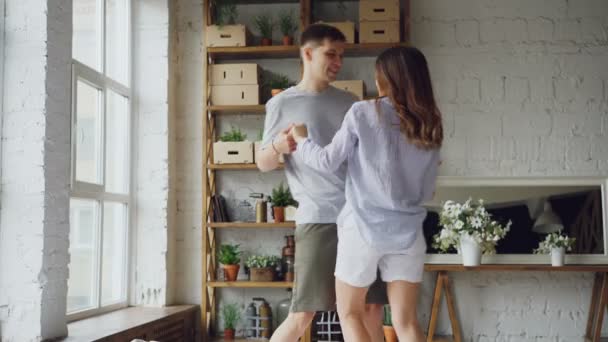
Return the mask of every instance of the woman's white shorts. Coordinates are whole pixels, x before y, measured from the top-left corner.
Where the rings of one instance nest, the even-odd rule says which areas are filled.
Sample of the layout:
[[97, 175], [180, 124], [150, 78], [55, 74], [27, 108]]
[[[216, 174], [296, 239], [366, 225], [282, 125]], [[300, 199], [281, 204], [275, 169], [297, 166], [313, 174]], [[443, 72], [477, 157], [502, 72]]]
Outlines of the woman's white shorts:
[[401, 280], [413, 283], [418, 283], [422, 281], [423, 272], [426, 253], [426, 244], [422, 230], [419, 230], [416, 240], [412, 246], [397, 253], [388, 253], [377, 250], [364, 241], [356, 226], [349, 225], [342, 227], [338, 227], [338, 244], [335, 276], [342, 281], [354, 287], [367, 287], [375, 281], [379, 269], [382, 280], [386, 282]]

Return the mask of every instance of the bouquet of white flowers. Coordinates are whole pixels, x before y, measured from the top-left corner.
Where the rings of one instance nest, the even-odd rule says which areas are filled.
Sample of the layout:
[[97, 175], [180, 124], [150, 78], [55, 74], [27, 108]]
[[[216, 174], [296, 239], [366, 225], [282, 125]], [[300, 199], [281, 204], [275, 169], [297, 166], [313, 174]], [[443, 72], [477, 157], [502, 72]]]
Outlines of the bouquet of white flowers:
[[504, 226], [492, 219], [491, 214], [487, 212], [483, 205], [483, 200], [479, 199], [477, 203], [473, 203], [471, 197], [463, 204], [457, 203], [453, 201], [446, 201], [440, 214], [440, 223], [442, 230], [434, 236], [434, 242], [432, 246], [442, 252], [448, 252], [451, 247], [458, 249], [461, 237], [466, 236], [475, 241], [480, 247], [483, 254], [494, 254], [496, 245], [499, 240], [503, 238], [510, 229], [511, 220]]
[[562, 248], [566, 251], [571, 251], [577, 238], [571, 238], [567, 236], [561, 234], [561, 232], [556, 232], [547, 235], [544, 241], [541, 241], [538, 248], [534, 250], [534, 254], [549, 254], [553, 248]]

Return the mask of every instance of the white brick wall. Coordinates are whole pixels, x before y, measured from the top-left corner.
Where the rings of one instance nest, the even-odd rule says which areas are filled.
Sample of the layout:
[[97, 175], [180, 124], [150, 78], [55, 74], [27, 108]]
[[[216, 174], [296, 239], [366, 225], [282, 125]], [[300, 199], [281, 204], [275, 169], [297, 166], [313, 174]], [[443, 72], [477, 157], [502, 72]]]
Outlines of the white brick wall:
[[169, 158], [169, 107], [168, 103], [169, 57], [169, 9], [167, 0], [136, 0], [132, 2], [134, 15], [133, 28], [134, 33], [133, 46], [134, 58], [133, 69], [134, 109], [137, 119], [135, 140], [137, 146], [136, 167], [136, 241], [134, 245], [135, 267], [136, 276], [132, 290], [134, 294], [133, 303], [154, 306], [162, 306], [172, 303], [172, 290], [169, 286], [170, 281], [169, 276], [172, 272], [170, 255], [168, 249], [170, 237], [169, 221], [170, 215]]
[[[446, 133], [441, 174], [459, 176], [608, 175], [608, 81], [608, 0], [569, 1], [565, 0], [467, 0], [455, 2], [448, 0], [412, 0], [412, 42], [426, 53], [444, 118]], [[582, 341], [592, 280], [590, 274], [510, 273], [454, 274], [453, 279], [463, 331], [467, 341]], [[176, 5], [177, 52], [176, 64], [177, 148], [177, 191], [178, 301], [200, 303], [201, 287], [201, 200], [202, 188], [200, 172], [202, 149], [200, 125], [202, 105], [201, 58], [202, 9], [200, 0], [179, 0]], [[218, 184], [223, 194], [231, 198], [244, 198], [249, 191], [266, 191], [276, 182], [272, 176], [243, 172], [225, 172], [219, 177]], [[255, 238], [255, 245], [247, 244], [247, 251], [278, 250], [285, 232], [220, 232], [220, 241], [246, 242]], [[372, 58], [345, 61], [342, 78], [363, 78], [369, 89], [373, 87]], [[255, 295], [267, 295], [273, 304], [285, 296], [281, 291], [221, 290], [222, 299], [247, 303]], [[434, 276], [427, 274], [419, 306], [423, 324], [427, 324]], [[259, 61], [262, 66], [297, 78], [298, 62], [294, 61]], [[237, 116], [230, 119], [254, 137], [262, 123], [259, 119]], [[341, 20], [332, 3], [322, 5], [328, 19]], [[439, 330], [448, 332], [447, 311], [443, 308]], [[220, 132], [229, 127], [227, 120], [219, 120]], [[357, 13], [347, 1], [347, 14]]]
[[65, 316], [69, 257], [68, 253], [69, 183], [70, 152], [69, 137], [70, 124], [71, 0], [38, 1], [8, 0], [6, 4], [5, 41], [5, 77], [2, 89], [4, 93], [2, 141], [2, 185], [0, 222], [0, 327], [3, 341], [33, 341], [67, 335]]

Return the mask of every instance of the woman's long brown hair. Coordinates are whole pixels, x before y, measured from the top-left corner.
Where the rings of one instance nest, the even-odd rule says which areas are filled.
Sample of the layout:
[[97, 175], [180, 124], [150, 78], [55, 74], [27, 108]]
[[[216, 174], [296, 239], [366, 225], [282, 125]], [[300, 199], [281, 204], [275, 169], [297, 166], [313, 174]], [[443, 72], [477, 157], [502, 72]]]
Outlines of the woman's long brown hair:
[[417, 49], [413, 47], [393, 47], [384, 51], [376, 60], [376, 76], [380, 87], [386, 90], [386, 94], [397, 111], [400, 121], [400, 129], [407, 138], [409, 142], [422, 149], [435, 149], [441, 146], [443, 138], [443, 131], [441, 114], [435, 102], [427, 61], [423, 54]]

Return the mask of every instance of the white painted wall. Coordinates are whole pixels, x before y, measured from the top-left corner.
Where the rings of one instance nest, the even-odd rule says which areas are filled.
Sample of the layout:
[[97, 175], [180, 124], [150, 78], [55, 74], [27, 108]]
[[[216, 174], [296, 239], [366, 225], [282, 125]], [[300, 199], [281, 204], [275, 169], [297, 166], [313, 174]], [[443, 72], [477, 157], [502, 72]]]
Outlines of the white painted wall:
[[136, 168], [136, 234], [133, 254], [135, 258], [135, 274], [132, 303], [154, 306], [163, 306], [172, 303], [172, 290], [169, 285], [172, 260], [168, 249], [171, 233], [169, 226], [170, 211], [169, 160], [169, 106], [168, 93], [169, 71], [169, 5], [167, 0], [133, 0], [133, 50], [134, 58], [133, 69], [134, 113], [137, 119], [135, 140], [137, 145]]
[[72, 1], [67, 0], [38, 1], [6, 0], [4, 68], [5, 76], [3, 85], [2, 170], [0, 225], [0, 320], [2, 341], [33, 341], [67, 335], [65, 315], [69, 256], [68, 251], [69, 216], [70, 118], [71, 16]]
[[[446, 132], [441, 175], [518, 176], [541, 175], [608, 175], [608, 2], [604, 0], [522, 0], [510, 1], [488, 0], [412, 0], [412, 43], [423, 50], [429, 61], [435, 88], [444, 116]], [[592, 282], [590, 274], [498, 273], [453, 274], [453, 280], [463, 331], [467, 341], [580, 341], [584, 332]], [[201, 177], [202, 137], [201, 127], [202, 95], [202, 5], [200, 0], [180, 0], [175, 4], [178, 55], [176, 59], [177, 153], [177, 301], [200, 304], [201, 292]], [[232, 171], [221, 173], [218, 180], [220, 192], [230, 199], [245, 199], [250, 191], [268, 192], [282, 175]], [[247, 252], [279, 253], [286, 232], [221, 230], [218, 241], [243, 243]], [[373, 58], [347, 59], [340, 79], [362, 79], [373, 92]], [[265, 296], [274, 304], [286, 295], [281, 290], [250, 290], [220, 289], [222, 300], [248, 303], [253, 296]], [[322, 4], [316, 12], [318, 19], [333, 20], [356, 19], [356, 3], [346, 2], [347, 11], [336, 11], [336, 2]], [[262, 117], [239, 116], [219, 122], [220, 132], [229, 128], [229, 123], [238, 124], [253, 138], [263, 124]], [[265, 68], [284, 73], [296, 80], [299, 73], [298, 60], [266, 60], [258, 62]], [[419, 306], [423, 324], [427, 324], [432, 293], [433, 274], [427, 274]], [[439, 328], [442, 333], [450, 332], [444, 307]], [[259, 13], [260, 5], [251, 5], [247, 7], [248, 15]]]

